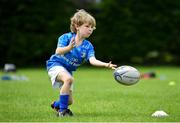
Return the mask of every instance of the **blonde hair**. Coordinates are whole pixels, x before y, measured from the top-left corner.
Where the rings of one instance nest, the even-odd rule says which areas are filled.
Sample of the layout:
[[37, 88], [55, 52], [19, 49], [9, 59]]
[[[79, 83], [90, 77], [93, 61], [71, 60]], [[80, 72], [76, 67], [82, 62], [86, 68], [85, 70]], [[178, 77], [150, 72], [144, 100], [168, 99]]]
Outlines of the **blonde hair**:
[[71, 32], [75, 32], [76, 33], [77, 32], [76, 27], [78, 27], [84, 24], [85, 23], [87, 23], [91, 25], [93, 29], [96, 29], [96, 22], [94, 17], [84, 10], [82, 9], [78, 10], [77, 11], [70, 20], [71, 20], [71, 23], [70, 28]]

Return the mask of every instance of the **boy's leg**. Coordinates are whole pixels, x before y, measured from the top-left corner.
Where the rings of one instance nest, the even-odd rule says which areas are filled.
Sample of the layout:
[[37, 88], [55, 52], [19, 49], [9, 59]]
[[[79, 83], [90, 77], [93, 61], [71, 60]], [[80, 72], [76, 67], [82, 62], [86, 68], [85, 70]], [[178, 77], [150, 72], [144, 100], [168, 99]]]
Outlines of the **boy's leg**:
[[56, 79], [57, 81], [62, 82], [63, 82], [63, 84], [60, 90], [60, 98], [59, 103], [60, 113], [63, 112], [67, 110], [69, 111], [68, 106], [68, 104], [72, 102], [72, 93], [70, 89], [73, 82], [73, 78], [70, 74], [65, 71], [60, 73], [59, 73]]
[[69, 96], [70, 92], [70, 89], [73, 82], [73, 77], [68, 73], [64, 71], [64, 72], [59, 73], [57, 76], [56, 81], [59, 82], [63, 82], [63, 84], [60, 90], [60, 94], [68, 94]]
[[[70, 90], [69, 98], [68, 102], [68, 106], [69, 105], [73, 104], [73, 101], [72, 90]], [[73, 112], [69, 109], [68, 110], [68, 114], [71, 116], [73, 116]]]
[[70, 92], [69, 96], [68, 105], [69, 105], [73, 104], [73, 100], [72, 91], [71, 89]]
[[[53, 109], [57, 111], [58, 113], [60, 108], [59, 104], [60, 98], [59, 100], [52, 102], [51, 107]], [[70, 90], [69, 98], [68, 102], [68, 106], [73, 104], [73, 101], [72, 90]], [[70, 115], [73, 115], [72, 111], [69, 109], [68, 108]]]
[[[54, 101], [51, 105], [51, 107], [57, 111], [59, 110], [59, 99], [58, 101]], [[68, 106], [69, 105], [73, 104], [74, 100], [73, 102], [72, 90], [70, 90], [69, 98], [68, 102]]]
[[[66, 109], [67, 110], [69, 111], [68, 107], [69, 106], [67, 105], [72, 103], [72, 86], [71, 86], [73, 82], [73, 78], [71, 74], [72, 73], [70, 73], [62, 66], [56, 66], [52, 68], [48, 71], [48, 75], [49, 75], [51, 79], [52, 85], [54, 88], [58, 88], [59, 86], [60, 90], [60, 97], [59, 101], [56, 101], [52, 104], [51, 105], [52, 108], [56, 109], [56, 111], [59, 111], [61, 112]], [[59, 109], [60, 107], [60, 110]]]

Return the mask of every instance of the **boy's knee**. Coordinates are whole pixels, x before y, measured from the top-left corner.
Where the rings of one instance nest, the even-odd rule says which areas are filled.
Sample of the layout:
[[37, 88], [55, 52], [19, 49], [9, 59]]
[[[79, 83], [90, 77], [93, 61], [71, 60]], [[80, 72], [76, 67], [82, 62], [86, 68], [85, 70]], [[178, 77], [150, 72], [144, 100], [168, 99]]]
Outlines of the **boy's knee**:
[[70, 86], [73, 82], [73, 78], [71, 77], [69, 77], [65, 79], [64, 82], [65, 83], [69, 84]]

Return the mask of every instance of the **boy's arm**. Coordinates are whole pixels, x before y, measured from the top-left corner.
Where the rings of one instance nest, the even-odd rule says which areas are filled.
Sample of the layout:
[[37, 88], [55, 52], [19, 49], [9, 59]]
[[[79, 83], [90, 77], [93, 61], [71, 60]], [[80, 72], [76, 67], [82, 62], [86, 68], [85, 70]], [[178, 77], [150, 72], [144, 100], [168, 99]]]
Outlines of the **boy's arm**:
[[89, 60], [90, 64], [94, 66], [103, 67], [112, 68], [110, 69], [114, 69], [118, 66], [114, 64], [111, 64], [111, 60], [109, 63], [103, 62], [99, 60], [98, 60], [94, 57], [90, 57]]
[[75, 47], [75, 40], [76, 39], [72, 38], [68, 46], [62, 47], [57, 47], [55, 52], [56, 54], [60, 54], [60, 55], [64, 54], [68, 52]]

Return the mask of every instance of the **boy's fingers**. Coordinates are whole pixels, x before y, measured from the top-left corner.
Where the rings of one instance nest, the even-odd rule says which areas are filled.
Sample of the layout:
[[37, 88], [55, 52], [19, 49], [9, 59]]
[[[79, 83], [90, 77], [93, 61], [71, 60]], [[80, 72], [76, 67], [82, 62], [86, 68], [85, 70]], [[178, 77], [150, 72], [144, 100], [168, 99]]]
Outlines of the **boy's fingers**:
[[70, 43], [74, 48], [75, 46], [75, 38], [73, 36]]

